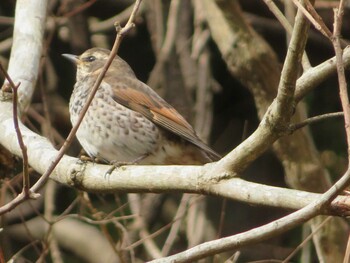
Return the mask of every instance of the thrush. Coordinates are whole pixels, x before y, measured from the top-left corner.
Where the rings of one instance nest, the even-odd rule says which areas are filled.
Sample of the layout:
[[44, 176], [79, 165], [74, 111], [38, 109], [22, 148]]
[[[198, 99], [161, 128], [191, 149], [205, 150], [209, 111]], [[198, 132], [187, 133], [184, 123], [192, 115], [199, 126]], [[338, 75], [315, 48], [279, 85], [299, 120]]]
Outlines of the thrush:
[[[96, 93], [76, 134], [77, 139], [90, 157], [100, 159], [110, 163], [119, 162], [145, 164], [200, 164], [219, 159], [221, 157], [200, 139], [190, 124], [169, 104], [152, 89], [144, 83], [137, 79], [131, 67], [120, 57], [116, 56], [109, 68]], [[64, 53], [63, 56], [74, 62], [77, 67], [76, 80], [69, 104], [70, 118], [73, 125], [77, 122], [79, 114], [85, 104], [95, 82], [109, 56], [110, 51], [102, 48], [91, 48], [79, 56]]]

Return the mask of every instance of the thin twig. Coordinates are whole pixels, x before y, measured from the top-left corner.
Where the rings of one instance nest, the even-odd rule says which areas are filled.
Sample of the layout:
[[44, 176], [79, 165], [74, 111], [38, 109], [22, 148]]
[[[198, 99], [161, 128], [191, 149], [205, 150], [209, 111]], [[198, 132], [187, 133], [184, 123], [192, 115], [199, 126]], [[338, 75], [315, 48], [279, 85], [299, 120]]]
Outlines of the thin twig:
[[13, 17], [1, 16], [0, 17], [0, 25], [13, 25], [14, 23], [14, 19]]
[[13, 94], [13, 117], [14, 125], [18, 141], [22, 152], [23, 162], [23, 188], [22, 190], [25, 196], [30, 196], [29, 193], [30, 183], [28, 171], [28, 161], [27, 148], [24, 143], [20, 128], [19, 129], [18, 118], [18, 88], [21, 84], [19, 82], [16, 86], [11, 80], [10, 85], [12, 86]]
[[[302, 12], [305, 16], [315, 27], [318, 30], [325, 36], [329, 39], [333, 38], [332, 37], [332, 33], [331, 32], [324, 23], [320, 16], [317, 13], [314, 9], [313, 7], [308, 0], [305, 0], [305, 4], [308, 9], [308, 10], [297, 0], [292, 0], [299, 10], [303, 11]], [[312, 14], [309, 12], [310, 10], [312, 13]]]
[[[111, 27], [114, 25], [115, 21], [120, 21], [124, 23], [128, 20], [133, 9], [133, 5], [130, 5], [130, 6], [124, 9], [124, 10], [117, 14], [112, 17], [102, 21], [95, 21], [91, 23], [89, 23], [89, 28], [91, 33], [94, 34], [98, 33], [102, 33], [106, 31], [110, 31]], [[141, 11], [141, 14], [144, 10], [143, 6], [141, 6], [139, 12], [139, 16]]]
[[[295, 102], [297, 103], [306, 96], [309, 92], [317, 87], [324, 81], [332, 75], [336, 73], [336, 57], [332, 57], [308, 71], [303, 74], [297, 81], [297, 86], [295, 94]], [[350, 63], [350, 46], [344, 49], [343, 56], [344, 66], [349, 67]]]
[[343, 263], [349, 263], [350, 257], [350, 234], [348, 237], [347, 245], [344, 257]]
[[0, 65], [0, 69], [2, 73], [11, 86], [13, 93], [13, 98], [12, 96], [13, 104], [13, 120], [18, 142], [22, 152], [23, 164], [23, 183], [22, 194], [23, 192], [25, 198], [35, 198], [35, 196], [30, 194], [30, 184], [28, 166], [29, 168], [28, 161], [27, 148], [25, 144], [24, 143], [21, 131], [19, 127], [18, 118], [18, 88], [20, 84], [15, 85], [11, 78], [1, 64]]
[[345, 76], [345, 72], [343, 58], [343, 50], [341, 46], [341, 42], [340, 37], [341, 34], [342, 20], [343, 19], [345, 0], [340, 0], [338, 9], [334, 9], [334, 28], [332, 40], [336, 56], [336, 61], [337, 71], [339, 86], [340, 98], [344, 114], [345, 126], [346, 135], [347, 139], [348, 153], [348, 161], [350, 161], [350, 115], [349, 98], [347, 90], [347, 85]]
[[[174, 220], [170, 222], [161, 228], [154, 232], [146, 236], [142, 236], [142, 238], [125, 248], [126, 250], [131, 249], [133, 249], [145, 242], [147, 241], [147, 239], [153, 238], [159, 235], [166, 230], [171, 227], [179, 220], [181, 221], [182, 219], [181, 215], [176, 215], [174, 218]], [[190, 204], [189, 206], [189, 210], [190, 208], [193, 204]]]
[[307, 242], [309, 242], [316, 233], [317, 232], [328, 223], [329, 220], [330, 222], [331, 217], [329, 216], [312, 231], [297, 247], [284, 259], [282, 263], [286, 263], [290, 262], [291, 258], [302, 248], [304, 247]]
[[344, 116], [344, 113], [342, 112], [337, 112], [333, 113], [329, 113], [320, 115], [313, 117], [311, 117], [301, 122], [295, 124], [291, 124], [289, 128], [290, 132], [292, 133], [299, 129], [311, 124], [313, 124], [317, 122], [322, 121], [329, 118]]
[[182, 220], [187, 210], [186, 208], [190, 200], [191, 196], [190, 194], [184, 194], [179, 205], [173, 221], [174, 223], [171, 228], [163, 247], [161, 252], [163, 256], [167, 256], [169, 253], [174, 243], [182, 223]]
[[[265, 3], [269, 9], [274, 15], [286, 31], [289, 37], [291, 36], [293, 28], [291, 24], [288, 20], [284, 15], [273, 1], [269, 0], [264, 0]], [[311, 65], [306, 52], [304, 51], [302, 62], [302, 64], [304, 71], [305, 71], [311, 68]]]
[[65, 13], [63, 16], [67, 18], [71, 17], [83, 11], [88, 8], [96, 2], [98, 0], [91, 0], [87, 2], [78, 6], [78, 7], [74, 9], [69, 12]]
[[175, 42], [175, 38], [177, 37], [178, 25], [179, 12], [181, 3], [182, 2], [178, 0], [173, 0], [175, 1], [171, 1], [167, 23], [167, 29], [162, 46], [158, 55], [156, 64], [153, 69], [150, 75], [148, 82], [150, 86], [154, 86], [157, 81], [166, 61], [168, 60], [172, 50], [173, 50]]

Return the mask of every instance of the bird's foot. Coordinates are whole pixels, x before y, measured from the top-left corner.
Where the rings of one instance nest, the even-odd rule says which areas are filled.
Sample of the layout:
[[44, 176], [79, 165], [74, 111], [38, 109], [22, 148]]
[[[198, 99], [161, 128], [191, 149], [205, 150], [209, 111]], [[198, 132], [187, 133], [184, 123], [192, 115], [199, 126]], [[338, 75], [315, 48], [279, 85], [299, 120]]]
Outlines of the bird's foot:
[[131, 161], [125, 162], [127, 161], [113, 161], [109, 162], [111, 166], [111, 168], [106, 172], [105, 176], [109, 176], [114, 170], [122, 166], [129, 165], [136, 165], [142, 160], [148, 156], [149, 156], [149, 154], [145, 154]]
[[107, 170], [107, 172], [105, 173], [105, 177], [109, 176], [114, 170], [122, 166], [129, 165], [133, 165], [136, 163], [130, 162], [114, 161], [112, 161], [108, 163], [112, 166]]
[[82, 162], [92, 162], [98, 164], [104, 164], [108, 163], [108, 162], [100, 158], [96, 157], [91, 157], [83, 154], [79, 157]]

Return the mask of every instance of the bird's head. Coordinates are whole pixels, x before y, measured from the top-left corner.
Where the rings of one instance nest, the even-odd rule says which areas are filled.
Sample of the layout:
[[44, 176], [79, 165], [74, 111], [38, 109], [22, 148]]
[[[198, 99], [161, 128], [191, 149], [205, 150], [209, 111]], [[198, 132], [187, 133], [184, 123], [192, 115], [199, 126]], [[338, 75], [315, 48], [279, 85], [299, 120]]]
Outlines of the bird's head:
[[[77, 67], [77, 80], [81, 80], [87, 76], [95, 75], [97, 77], [101, 70], [108, 60], [110, 54], [109, 50], [101, 48], [93, 48], [86, 51], [82, 54], [78, 56], [70, 54], [62, 54], [62, 56], [73, 62]], [[113, 61], [108, 71], [109, 73], [116, 74], [120, 73], [125, 74], [130, 74], [134, 77], [134, 73], [128, 64], [123, 60], [120, 57], [116, 56]], [[121, 71], [120, 69], [124, 69]]]

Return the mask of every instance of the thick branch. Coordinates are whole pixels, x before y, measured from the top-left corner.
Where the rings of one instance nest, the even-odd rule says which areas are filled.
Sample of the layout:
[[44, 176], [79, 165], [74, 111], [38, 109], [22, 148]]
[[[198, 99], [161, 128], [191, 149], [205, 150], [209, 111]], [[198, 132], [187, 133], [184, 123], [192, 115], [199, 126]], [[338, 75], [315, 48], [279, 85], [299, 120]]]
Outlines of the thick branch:
[[39, 66], [41, 58], [43, 35], [45, 31], [46, 21], [46, 17], [47, 1], [39, 0], [28, 1], [24, 0], [18, 0], [16, 3], [16, 7], [13, 40], [9, 65], [8, 72], [14, 83], [22, 83], [18, 91], [19, 97], [19, 103], [20, 113], [30, 104], [32, 95], [33, 94], [39, 71]]
[[[110, 166], [91, 163], [82, 163], [79, 159], [68, 156], [64, 156], [51, 175], [51, 178], [63, 184], [75, 187], [92, 192], [156, 192], [160, 193], [176, 191], [216, 195], [251, 204], [279, 207], [287, 209], [298, 209], [317, 199], [321, 195], [306, 192], [263, 185], [253, 183], [237, 178], [225, 180], [225, 174], [218, 174], [216, 164], [211, 164], [203, 166], [127, 166], [116, 169], [111, 175], [105, 176]], [[28, 152], [29, 164], [39, 173], [44, 173], [57, 155], [57, 151], [47, 139], [29, 130], [23, 124], [19, 123]], [[11, 102], [1, 102], [0, 107], [0, 140], [4, 146], [17, 156], [21, 156], [22, 152], [19, 146], [13, 129], [12, 106]], [[341, 196], [335, 200], [331, 209], [328, 213], [346, 214], [349, 207], [348, 197]], [[0, 209], [0, 213], [5, 209], [12, 209], [5, 206]]]
[[236, 250], [242, 247], [269, 239], [270, 238], [277, 236], [293, 228], [302, 223], [306, 222], [320, 213], [325, 205], [327, 205], [329, 200], [337, 194], [339, 189], [343, 189], [350, 181], [350, 172], [348, 170], [339, 181], [320, 198], [302, 209], [295, 212], [289, 215], [264, 225], [239, 234], [204, 243], [182, 252], [169, 257], [150, 261], [154, 263], [159, 262], [192, 262], [207, 256], [230, 250]]
[[[308, 93], [314, 89], [324, 81], [328, 78], [336, 73], [336, 59], [337, 58], [333, 57], [320, 64], [304, 73], [297, 81], [297, 87], [295, 93], [295, 101], [298, 102], [305, 97]], [[343, 59], [344, 67], [349, 68], [350, 64], [350, 47], [346, 47], [343, 52]]]

